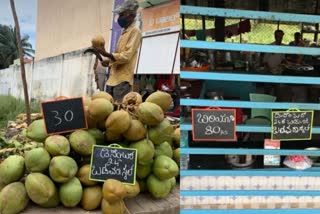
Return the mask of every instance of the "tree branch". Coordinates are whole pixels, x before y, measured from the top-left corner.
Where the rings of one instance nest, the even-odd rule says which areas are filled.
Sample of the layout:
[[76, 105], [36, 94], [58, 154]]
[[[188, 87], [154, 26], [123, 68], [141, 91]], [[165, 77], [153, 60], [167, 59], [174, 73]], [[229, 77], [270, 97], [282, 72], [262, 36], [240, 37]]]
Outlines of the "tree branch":
[[25, 105], [26, 107], [27, 122], [28, 126], [31, 122], [30, 107], [28, 89], [26, 78], [24, 62], [24, 57], [21, 40], [20, 28], [15, 6], [14, 0], [10, 0], [10, 4], [11, 6], [12, 12], [14, 19], [16, 31], [16, 35], [19, 53], [20, 62], [21, 70], [21, 74], [24, 92]]

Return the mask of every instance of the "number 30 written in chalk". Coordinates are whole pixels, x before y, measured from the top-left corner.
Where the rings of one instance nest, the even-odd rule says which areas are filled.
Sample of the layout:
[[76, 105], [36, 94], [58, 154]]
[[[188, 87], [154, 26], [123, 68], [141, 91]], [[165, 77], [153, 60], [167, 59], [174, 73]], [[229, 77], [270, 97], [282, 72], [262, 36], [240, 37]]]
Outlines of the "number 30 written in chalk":
[[[68, 122], [71, 122], [73, 119], [73, 112], [70, 110], [69, 110], [65, 112], [64, 115], [64, 120]], [[61, 124], [62, 122], [62, 120], [60, 116], [59, 117], [59, 112], [57, 111], [50, 111], [55, 114], [54, 118], [59, 122], [55, 123], [55, 126], [57, 126]]]

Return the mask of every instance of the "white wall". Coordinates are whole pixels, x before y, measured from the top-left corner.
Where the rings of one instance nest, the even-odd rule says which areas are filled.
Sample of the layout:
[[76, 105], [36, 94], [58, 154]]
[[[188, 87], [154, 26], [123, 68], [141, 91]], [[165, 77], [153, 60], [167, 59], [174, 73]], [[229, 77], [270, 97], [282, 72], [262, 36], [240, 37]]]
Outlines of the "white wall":
[[[31, 63], [25, 64], [27, 81], [28, 85], [29, 97], [35, 99], [43, 101], [51, 99], [58, 96], [67, 96], [71, 97], [82, 96], [90, 96], [96, 89], [96, 84], [94, 80], [93, 68], [94, 60], [95, 58], [90, 55], [82, 55], [83, 50], [77, 51], [50, 58], [45, 59]], [[18, 98], [24, 99], [20, 67], [16, 65], [7, 69], [0, 70], [0, 94], [5, 95], [11, 95]]]
[[60, 54], [78, 50], [91, 45], [91, 40], [94, 36], [101, 35], [103, 36], [106, 42], [106, 49], [109, 50], [108, 43], [111, 35], [110, 33], [112, 21], [112, 12], [113, 0], [37, 0], [37, 13], [36, 51], [35, 56], [36, 60], [39, 60], [60, 55]]

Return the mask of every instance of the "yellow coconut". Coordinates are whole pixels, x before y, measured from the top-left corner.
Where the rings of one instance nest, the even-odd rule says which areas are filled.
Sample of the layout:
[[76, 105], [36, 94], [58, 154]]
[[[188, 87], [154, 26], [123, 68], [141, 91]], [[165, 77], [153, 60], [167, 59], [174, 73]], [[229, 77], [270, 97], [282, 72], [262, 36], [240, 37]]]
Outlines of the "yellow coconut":
[[113, 112], [114, 108], [113, 104], [109, 101], [103, 98], [99, 98], [92, 100], [88, 107], [89, 114], [94, 120], [99, 121], [104, 120]]
[[164, 117], [164, 114], [162, 109], [156, 104], [149, 102], [144, 102], [139, 105], [137, 110], [136, 111], [139, 120], [144, 124], [151, 126], [155, 126], [159, 124], [163, 121]]
[[95, 185], [97, 186], [88, 187], [84, 188], [82, 198], [80, 204], [83, 209], [89, 211], [97, 209], [100, 205], [102, 200], [102, 190], [101, 186]]
[[170, 94], [165, 92], [159, 91], [157, 91], [148, 96], [148, 99], [147, 97], [146, 102], [150, 102], [158, 105], [162, 108], [163, 112], [165, 112], [167, 111], [169, 107], [172, 102], [172, 98]]
[[89, 179], [90, 171], [90, 164], [85, 164], [87, 165], [83, 165], [79, 170], [76, 175], [79, 179], [83, 185], [88, 186], [93, 186], [97, 184], [98, 183]]
[[115, 134], [121, 134], [128, 130], [129, 127], [131, 123], [131, 117], [128, 112], [127, 112], [123, 110], [119, 110], [112, 112], [107, 119], [105, 123], [106, 129], [110, 132], [111, 132]]
[[129, 184], [125, 184], [126, 192], [125, 198], [133, 198], [139, 194], [140, 192], [139, 182], [138, 184], [137, 180], [134, 185]]
[[124, 184], [117, 180], [113, 179], [108, 179], [104, 182], [103, 187], [103, 191], [102, 189], [103, 197], [104, 199], [111, 203], [115, 203], [122, 200], [126, 195], [127, 193]]
[[130, 105], [138, 105], [142, 103], [142, 97], [139, 93], [135, 92], [130, 92], [124, 96], [122, 102], [123, 104]]
[[96, 92], [96, 93], [92, 95], [91, 99], [94, 100], [98, 98], [102, 98], [106, 99], [112, 103], [114, 102], [114, 100], [112, 96], [108, 93], [103, 91], [100, 91]]
[[106, 132], [105, 130], [105, 142], [110, 143], [119, 142], [123, 140], [123, 136], [121, 134], [115, 133], [112, 132], [107, 130]]
[[173, 140], [174, 144], [176, 147], [180, 147], [180, 128], [176, 128], [174, 131], [173, 136]]
[[100, 47], [104, 47], [105, 43], [105, 41], [103, 37], [104, 36], [99, 35], [97, 36], [94, 37], [94, 39], [93, 37], [91, 41], [92, 47], [98, 48]]
[[146, 137], [147, 131], [143, 124], [138, 120], [131, 120], [131, 123], [127, 131], [123, 133], [123, 136], [127, 139], [125, 140], [132, 141], [138, 141], [144, 139]]
[[111, 203], [104, 199], [103, 199], [101, 203], [101, 206], [103, 214], [124, 214], [124, 211], [125, 209], [123, 200], [118, 201], [114, 203]]

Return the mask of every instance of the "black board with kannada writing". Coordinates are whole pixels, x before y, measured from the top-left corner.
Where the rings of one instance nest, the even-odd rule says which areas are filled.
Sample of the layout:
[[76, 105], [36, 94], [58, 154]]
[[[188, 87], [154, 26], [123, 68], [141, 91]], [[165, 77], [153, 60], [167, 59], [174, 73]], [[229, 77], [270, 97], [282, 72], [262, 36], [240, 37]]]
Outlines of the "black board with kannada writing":
[[54, 134], [70, 132], [75, 130], [82, 129], [87, 129], [86, 117], [85, 116], [82, 97], [78, 97], [76, 98], [71, 98], [60, 100], [47, 101], [41, 103], [41, 107], [45, 123], [47, 134]]
[[276, 111], [272, 113], [272, 122], [271, 135], [271, 139], [276, 140], [310, 140], [312, 135], [313, 115], [314, 111]]
[[136, 176], [137, 154], [137, 150], [133, 149], [117, 147], [94, 145], [92, 154], [91, 158], [90, 171], [90, 180], [100, 181], [103, 182], [108, 179], [115, 179], [128, 184], [135, 184]]
[[194, 141], [236, 141], [236, 109], [192, 109], [192, 133]]

